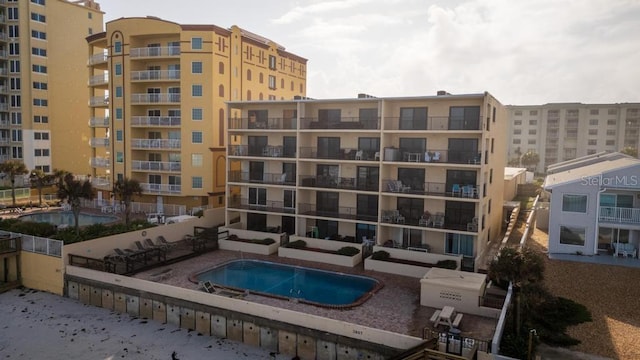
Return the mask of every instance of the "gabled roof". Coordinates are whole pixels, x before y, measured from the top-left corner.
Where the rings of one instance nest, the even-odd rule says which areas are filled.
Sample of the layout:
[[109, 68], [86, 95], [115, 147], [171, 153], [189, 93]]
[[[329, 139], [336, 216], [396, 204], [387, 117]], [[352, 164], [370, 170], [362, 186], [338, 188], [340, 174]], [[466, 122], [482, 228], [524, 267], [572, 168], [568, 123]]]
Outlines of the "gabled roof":
[[640, 160], [627, 156], [620, 158], [615, 158], [615, 157], [591, 164], [572, 168], [568, 170], [548, 175], [545, 179], [544, 188], [546, 190], [550, 190], [559, 185], [567, 184], [577, 182], [582, 182], [586, 177], [593, 178], [605, 174], [609, 172], [635, 166], [640, 167]]

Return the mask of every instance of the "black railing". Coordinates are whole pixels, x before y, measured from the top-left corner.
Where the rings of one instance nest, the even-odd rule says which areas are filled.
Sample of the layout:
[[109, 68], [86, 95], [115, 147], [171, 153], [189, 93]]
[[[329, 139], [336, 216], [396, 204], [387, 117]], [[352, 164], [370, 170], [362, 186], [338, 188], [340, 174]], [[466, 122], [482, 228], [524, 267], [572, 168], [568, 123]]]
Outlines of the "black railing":
[[311, 117], [301, 118], [301, 129], [305, 130], [310, 129], [318, 129], [361, 130], [375, 130], [380, 129], [380, 118], [376, 118], [370, 119], [371, 118], [348, 117], [342, 117], [338, 119], [322, 119]]

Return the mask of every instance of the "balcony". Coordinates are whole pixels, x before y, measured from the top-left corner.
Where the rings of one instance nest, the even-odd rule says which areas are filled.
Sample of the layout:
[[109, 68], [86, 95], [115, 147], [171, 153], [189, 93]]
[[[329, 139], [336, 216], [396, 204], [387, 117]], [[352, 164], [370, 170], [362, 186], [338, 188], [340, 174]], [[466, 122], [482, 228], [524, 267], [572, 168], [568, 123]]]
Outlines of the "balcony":
[[89, 126], [95, 128], [107, 128], [109, 127], [110, 119], [109, 117], [91, 117], [89, 121]]
[[378, 186], [377, 182], [366, 181], [358, 182], [356, 178], [352, 177], [341, 177], [309, 175], [299, 176], [300, 186], [305, 187], [336, 189], [354, 190], [365, 191], [378, 191]]
[[291, 206], [287, 205], [282, 201], [265, 200], [267, 201], [263, 204], [249, 203], [249, 198], [235, 198], [231, 197], [233, 198], [229, 198], [227, 207], [230, 209], [237, 209], [246, 210], [263, 211], [277, 213], [290, 214], [294, 214], [296, 210], [292, 203]]
[[151, 58], [166, 57], [174, 57], [179, 56], [181, 52], [179, 46], [169, 46], [165, 47], [152, 47], [132, 48], [129, 55], [131, 59], [140, 58], [146, 58], [153, 57]]
[[181, 148], [181, 139], [132, 139], [131, 145], [133, 149], [164, 149], [168, 150], [179, 149]]
[[382, 215], [380, 221], [382, 224], [392, 224], [406, 226], [413, 226], [431, 228], [450, 230], [465, 231], [474, 233], [478, 231], [478, 222], [477, 218], [469, 219], [469, 222], [455, 223], [447, 222], [445, 212], [440, 212], [430, 213], [429, 211], [425, 211], [420, 218], [415, 218], [404, 216], [399, 209], [383, 210], [380, 211]]
[[106, 147], [110, 146], [110, 139], [108, 138], [91, 138], [89, 143], [91, 147]]
[[131, 71], [131, 81], [153, 81], [180, 80], [180, 70], [146, 70], [142, 71]]
[[0, 76], [6, 76], [8, 75], [8, 71], [6, 67], [0, 67]]
[[0, 103], [0, 111], [5, 111], [5, 112], [9, 110], [9, 104], [7, 103]]
[[91, 180], [91, 184], [96, 188], [103, 190], [112, 190], [111, 181], [109, 177], [100, 176], [98, 177], [92, 177]]
[[415, 150], [396, 148], [385, 148], [383, 159], [384, 162], [396, 162], [419, 163], [438, 163], [461, 164], [478, 165], [482, 164], [482, 157], [480, 152], [474, 151], [442, 150], [429, 149], [424, 152], [415, 152]]
[[451, 184], [432, 182], [418, 183], [404, 182], [401, 180], [388, 179], [383, 180], [382, 191], [386, 193], [409, 194], [419, 195], [438, 196], [472, 199], [478, 199], [480, 195], [480, 186], [473, 184]]
[[108, 55], [105, 53], [98, 53], [100, 54], [95, 54], [89, 57], [88, 61], [88, 65], [92, 65], [103, 64], [108, 62]]
[[376, 151], [360, 150], [356, 148], [328, 148], [306, 147], [300, 147], [300, 158], [313, 159], [325, 159], [346, 160], [369, 161], [379, 161], [380, 152]]
[[104, 74], [92, 76], [89, 79], [89, 84], [90, 86], [94, 86], [107, 85], [109, 82], [109, 75], [108, 73], [104, 73]]
[[601, 206], [599, 214], [599, 221], [608, 223], [625, 224], [640, 225], [640, 208], [631, 208], [613, 207], [609, 207]]
[[280, 185], [295, 186], [295, 179], [293, 174], [281, 173], [273, 173], [253, 174], [253, 177], [250, 172], [242, 171], [231, 171], [229, 174], [229, 182], [246, 183], [257, 184], [271, 184]]
[[331, 130], [380, 130], [380, 118], [370, 119], [362, 119], [358, 117], [341, 117], [339, 121], [329, 121], [325, 119], [313, 118], [306, 117], [308, 118], [301, 118], [301, 130], [308, 130], [322, 129]]
[[143, 93], [141, 94], [133, 94], [131, 98], [132, 104], [159, 104], [163, 103], [170, 104], [176, 104], [180, 103], [181, 97], [179, 93], [155, 93], [151, 94]]
[[292, 158], [296, 157], [295, 148], [290, 151], [282, 146], [276, 145], [268, 145], [264, 147], [260, 147], [254, 146], [250, 147], [247, 145], [230, 145], [228, 156], [239, 156], [262, 157]]
[[257, 120], [253, 118], [230, 118], [228, 121], [228, 126], [229, 130], [259, 129], [260, 130], [268, 129], [277, 130], [296, 130], [297, 126], [297, 118], [270, 118]]
[[153, 194], [181, 194], [181, 185], [158, 184], [150, 183], [140, 183], [144, 193]]
[[0, 40], [2, 41], [6, 41], [8, 40], [8, 36], [6, 32], [0, 32]]
[[9, 145], [11, 141], [9, 137], [0, 137], [0, 146], [5, 146]]
[[[5, 50], [0, 50], [0, 58], [4, 58], [3, 59], [7, 58], [8, 52]], [[2, 22], [1, 18], [0, 21], [1, 22]]]
[[181, 172], [181, 162], [172, 162], [150, 161], [146, 161], [132, 160], [132, 170], [137, 171], [146, 171], [169, 172]]
[[443, 116], [433, 116], [423, 120], [407, 120], [401, 121], [400, 116], [384, 117], [384, 128], [388, 131], [419, 131], [423, 130], [436, 131], [481, 131], [483, 128], [482, 116], [476, 119], [467, 119], [455, 117]]
[[131, 119], [131, 126], [134, 127], [179, 127], [181, 124], [181, 116], [133, 116]]
[[90, 106], [98, 107], [99, 106], [108, 106], [109, 104], [109, 96], [98, 96], [96, 97], [91, 97], [89, 103]]
[[90, 163], [92, 167], [97, 168], [106, 168], [110, 167], [110, 159], [107, 158], [93, 157]]
[[358, 213], [358, 209], [356, 207], [334, 206], [331, 204], [332, 209], [322, 208], [323, 207], [318, 208], [317, 204], [298, 203], [299, 215], [315, 216], [320, 217], [339, 219], [357, 220], [364, 221], [377, 222], [377, 214], [366, 214], [362, 212]]

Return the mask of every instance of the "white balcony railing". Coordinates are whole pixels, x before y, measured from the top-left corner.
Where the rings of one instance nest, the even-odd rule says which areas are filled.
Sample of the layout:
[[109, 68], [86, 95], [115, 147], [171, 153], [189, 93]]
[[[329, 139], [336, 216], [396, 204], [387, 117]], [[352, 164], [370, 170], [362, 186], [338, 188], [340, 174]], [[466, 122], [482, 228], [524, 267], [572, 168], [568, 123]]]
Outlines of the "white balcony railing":
[[181, 162], [172, 162], [150, 161], [145, 161], [133, 160], [132, 163], [132, 169], [140, 171], [151, 171], [174, 172], [181, 172]]
[[602, 222], [620, 223], [631, 224], [640, 224], [640, 208], [632, 208], [612, 207], [600, 206], [599, 220]]
[[133, 94], [131, 100], [133, 104], [142, 104], [165, 103], [180, 103], [180, 94], [170, 93], [164, 93], [148, 94], [144, 93], [142, 94]]
[[132, 148], [139, 149], [181, 149], [181, 139], [132, 139]]
[[102, 189], [107, 189], [111, 190], [112, 189], [111, 185], [111, 181], [109, 177], [103, 176], [99, 176], [97, 177], [92, 177], [91, 179], [91, 183], [94, 187]]
[[109, 127], [110, 118], [108, 117], [94, 117], [90, 118], [89, 123], [90, 127]]
[[95, 54], [89, 57], [88, 62], [89, 65], [93, 65], [101, 63], [106, 63], [108, 59], [108, 55], [105, 53], [101, 53], [99, 54]]
[[100, 85], [108, 84], [109, 80], [109, 75], [108, 73], [104, 73], [104, 74], [92, 76], [89, 80], [89, 85], [93, 86]]
[[180, 70], [146, 70], [144, 71], [131, 71], [131, 80], [134, 81], [161, 80], [180, 80]]
[[163, 194], [161, 193], [170, 194], [177, 194], [181, 192], [181, 185], [158, 184], [148, 183], [140, 183], [144, 193]]
[[95, 97], [91, 97], [90, 100], [90, 106], [108, 106], [109, 104], [109, 97], [107, 96], [99, 96]]
[[110, 159], [106, 158], [93, 157], [95, 158], [91, 158], [91, 166], [94, 167], [105, 168], [110, 167]]
[[110, 139], [108, 138], [91, 138], [90, 141], [90, 146], [95, 147], [105, 147], [110, 146]]
[[152, 47], [134, 48], [130, 49], [130, 58], [151, 57], [166, 57], [179, 56], [181, 52], [179, 46], [168, 46], [166, 47]]
[[181, 124], [181, 117], [171, 116], [133, 116], [131, 119], [131, 126], [138, 127], [179, 127]]

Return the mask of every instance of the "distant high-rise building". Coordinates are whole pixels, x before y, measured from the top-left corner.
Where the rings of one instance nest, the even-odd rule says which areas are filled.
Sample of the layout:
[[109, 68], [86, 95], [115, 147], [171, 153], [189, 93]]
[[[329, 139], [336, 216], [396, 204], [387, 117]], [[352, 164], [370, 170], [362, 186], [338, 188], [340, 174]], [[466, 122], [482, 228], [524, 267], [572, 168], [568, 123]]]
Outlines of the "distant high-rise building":
[[547, 167], [552, 164], [604, 151], [618, 151], [628, 147], [638, 150], [640, 143], [640, 103], [600, 104], [565, 103], [524, 106], [516, 105], [507, 107], [509, 115], [508, 146], [507, 161], [515, 165], [521, 156], [530, 151], [539, 154], [540, 161], [534, 169], [539, 172], [545, 172]]
[[87, 124], [88, 115], [87, 100], [86, 56], [87, 52], [85, 37], [94, 33], [103, 31], [103, 15], [98, 4], [92, 1], [36, 0], [0, 1], [0, 161], [14, 159], [23, 161], [29, 170], [40, 169], [47, 173], [59, 168], [79, 174], [86, 174], [90, 171], [89, 162], [91, 153], [86, 144], [91, 134]]
[[306, 59], [288, 52], [275, 42], [235, 26], [226, 29], [213, 25], [183, 25], [153, 17], [140, 18], [123, 18], [106, 23], [106, 31], [88, 37], [89, 53], [92, 169], [93, 183], [99, 189], [110, 191], [117, 180], [125, 178], [138, 180], [144, 188], [143, 197], [137, 201], [158, 204], [159, 208], [168, 204], [190, 207], [207, 206], [224, 206], [227, 117], [225, 101], [258, 100], [263, 101], [288, 99], [306, 95]]

